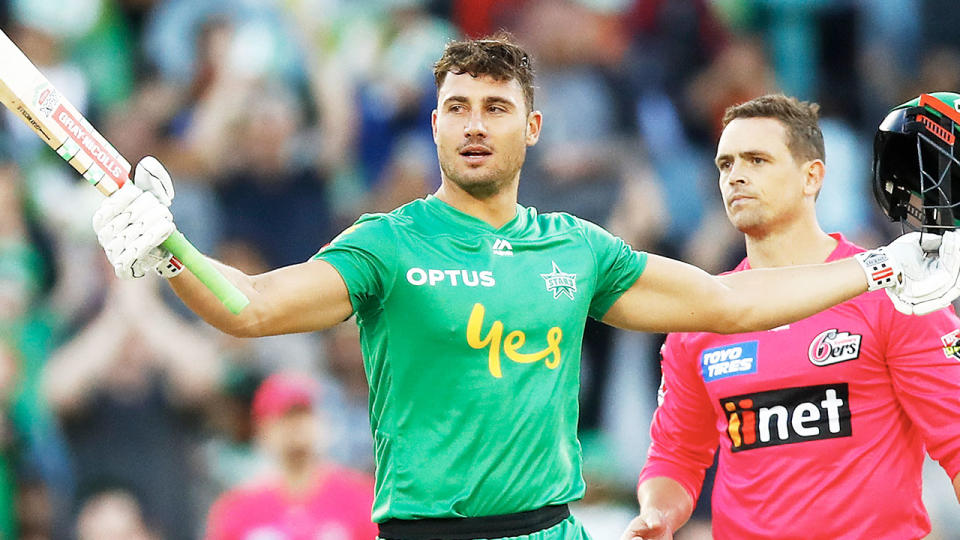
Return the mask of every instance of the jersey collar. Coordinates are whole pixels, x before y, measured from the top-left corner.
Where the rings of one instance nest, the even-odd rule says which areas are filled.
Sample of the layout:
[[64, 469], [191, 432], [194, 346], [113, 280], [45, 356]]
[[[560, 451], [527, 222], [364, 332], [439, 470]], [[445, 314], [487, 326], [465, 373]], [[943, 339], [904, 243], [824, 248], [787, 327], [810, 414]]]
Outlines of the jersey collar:
[[516, 205], [516, 216], [501, 227], [497, 228], [480, 219], [465, 213], [457, 209], [433, 195], [427, 195], [424, 200], [426, 204], [440, 219], [464, 228], [476, 229], [499, 234], [506, 234], [524, 229], [527, 225], [528, 213], [526, 208], [519, 204]]
[[[829, 236], [837, 240], [837, 245], [824, 262], [830, 262], [850, 256], [863, 250], [852, 243], [841, 233], [828, 233]], [[751, 269], [750, 263], [748, 258], [744, 258], [740, 263], [732, 272], [747, 270]]]

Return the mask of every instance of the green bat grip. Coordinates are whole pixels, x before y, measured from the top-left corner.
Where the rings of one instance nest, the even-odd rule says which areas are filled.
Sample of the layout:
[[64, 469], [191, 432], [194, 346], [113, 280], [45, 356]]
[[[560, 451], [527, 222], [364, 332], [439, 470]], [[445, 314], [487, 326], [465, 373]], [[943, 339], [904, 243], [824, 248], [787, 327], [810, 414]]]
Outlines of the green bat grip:
[[205, 256], [201, 253], [178, 231], [175, 231], [160, 245], [168, 250], [206, 286], [233, 314], [239, 314], [249, 303], [249, 299], [234, 285], [215, 268]]

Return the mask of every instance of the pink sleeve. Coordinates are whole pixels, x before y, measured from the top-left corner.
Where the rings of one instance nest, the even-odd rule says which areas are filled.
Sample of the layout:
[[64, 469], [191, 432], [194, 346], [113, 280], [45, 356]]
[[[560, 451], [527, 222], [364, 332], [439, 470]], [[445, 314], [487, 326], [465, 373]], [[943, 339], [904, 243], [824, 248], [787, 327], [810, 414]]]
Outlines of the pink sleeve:
[[716, 427], [715, 411], [699, 374], [697, 358], [690, 358], [678, 335], [670, 333], [661, 351], [661, 367], [663, 374], [662, 399], [655, 413], [651, 427], [651, 442], [646, 463], [640, 475], [639, 484], [652, 477], [669, 477], [682, 485], [694, 501], [698, 499], [706, 469], [712, 464], [718, 443]]
[[919, 430], [930, 456], [939, 462], [953, 480], [960, 471], [960, 321], [951, 307], [925, 316], [907, 316], [899, 313], [887, 302], [891, 315], [884, 318], [888, 322], [886, 356], [888, 367], [898, 400], [912, 422]]
[[228, 502], [227, 496], [223, 496], [214, 503], [209, 512], [204, 540], [226, 540], [230, 538], [227, 522], [229, 517]]

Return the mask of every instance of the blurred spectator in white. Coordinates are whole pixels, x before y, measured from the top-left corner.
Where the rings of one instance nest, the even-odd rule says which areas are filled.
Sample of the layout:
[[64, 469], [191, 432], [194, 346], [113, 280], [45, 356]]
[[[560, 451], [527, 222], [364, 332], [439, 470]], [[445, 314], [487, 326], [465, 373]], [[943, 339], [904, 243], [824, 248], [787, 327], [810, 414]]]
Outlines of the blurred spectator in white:
[[266, 379], [254, 395], [252, 411], [258, 445], [270, 458], [272, 469], [265, 477], [251, 480], [249, 484], [226, 493], [211, 507], [206, 536], [207, 540], [228, 540], [266, 538], [285, 538], [293, 540], [305, 540], [317, 538], [336, 538], [346, 540], [369, 540], [377, 536], [377, 529], [370, 517], [373, 498], [373, 477], [332, 464], [327, 460], [324, 440], [328, 435], [315, 409], [316, 386], [307, 378], [287, 373], [278, 373]]
[[153, 532], [144, 517], [142, 505], [131, 492], [120, 487], [105, 487], [89, 494], [85, 497], [78, 514], [75, 533], [77, 540], [161, 540], [162, 537]]
[[142, 495], [145, 512], [156, 517], [158, 532], [167, 539], [191, 538], [195, 530], [195, 513], [191, 499], [192, 468], [189, 458], [194, 446], [196, 419], [191, 418], [216, 390], [221, 367], [213, 342], [205, 333], [179, 319], [162, 303], [155, 279], [151, 285], [115, 279], [99, 313], [71, 339], [55, 352], [46, 367], [45, 384], [47, 397], [60, 418], [72, 457], [79, 491], [108, 479], [125, 483]]

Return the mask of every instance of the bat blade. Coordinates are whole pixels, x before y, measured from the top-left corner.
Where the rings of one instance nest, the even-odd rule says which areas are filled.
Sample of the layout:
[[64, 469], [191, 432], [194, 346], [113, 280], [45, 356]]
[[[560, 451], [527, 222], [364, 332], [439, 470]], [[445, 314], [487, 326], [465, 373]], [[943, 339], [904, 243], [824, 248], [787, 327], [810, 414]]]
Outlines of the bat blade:
[[46, 78], [7, 36], [0, 30], [0, 57], [3, 61], [0, 65], [0, 101], [27, 125], [90, 183], [107, 196], [128, 181], [131, 168], [129, 163], [119, 153]]
[[[93, 128], [80, 112], [66, 99], [57, 90], [16, 45], [0, 29], [0, 101], [25, 123], [93, 186], [97, 187], [104, 195], [109, 196], [129, 180], [131, 166], [107, 140]], [[178, 231], [161, 244], [175, 256], [216, 295], [232, 313], [237, 314], [250, 302], [245, 295], [228, 280], [191, 244]]]

